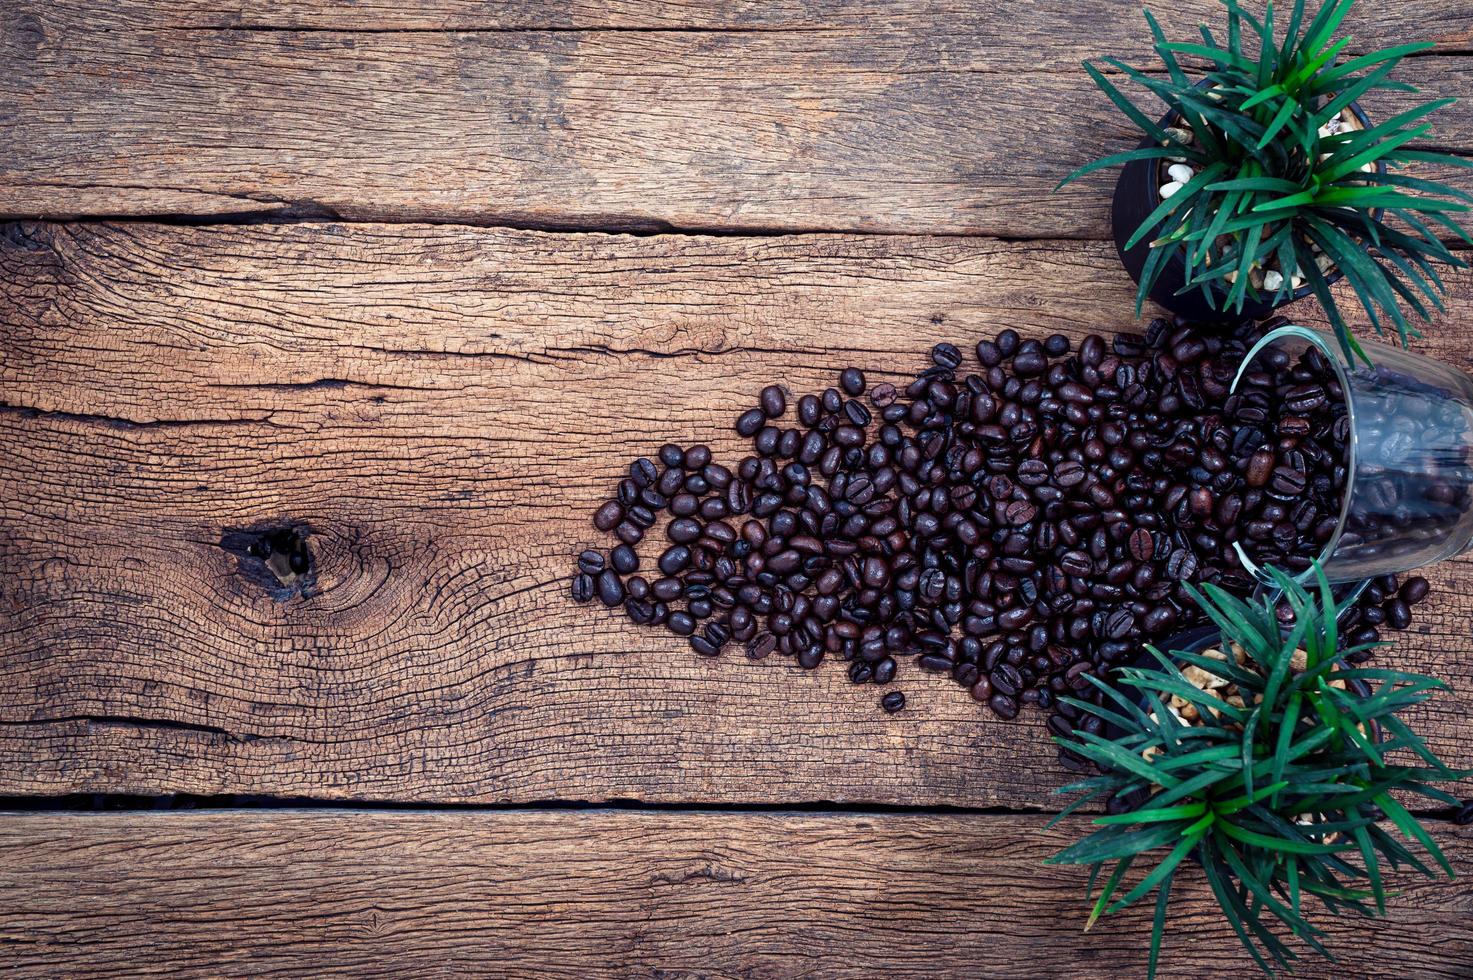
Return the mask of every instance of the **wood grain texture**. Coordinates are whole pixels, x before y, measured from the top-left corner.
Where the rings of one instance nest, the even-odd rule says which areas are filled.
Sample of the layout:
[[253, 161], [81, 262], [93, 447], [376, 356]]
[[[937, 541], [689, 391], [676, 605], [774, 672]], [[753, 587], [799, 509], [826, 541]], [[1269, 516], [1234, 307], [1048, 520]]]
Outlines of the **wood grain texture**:
[[[10, 976], [145, 974], [236, 976], [487, 974], [502, 976], [901, 977], [980, 976], [1026, 980], [1145, 976], [1150, 910], [1132, 909], [1083, 932], [1085, 871], [1041, 864], [1084, 828], [1079, 820], [1045, 832], [1042, 817], [843, 816], [601, 812], [437, 813], [224, 811], [170, 814], [13, 815], [0, 820], [0, 936]], [[1387, 919], [1355, 920], [1316, 916], [1340, 962], [1331, 965], [1303, 948], [1299, 978], [1463, 978], [1473, 958], [1473, 892], [1459, 883], [1402, 877]], [[1211, 975], [1252, 976], [1255, 968], [1218, 914], [1201, 873], [1189, 866], [1172, 890], [1176, 910], [1164, 949], [1163, 980]], [[1434, 826], [1461, 879], [1473, 872], [1473, 829]]]
[[[1095, 41], [1144, 51], [1139, 5], [1125, 0], [1023, 0], [999, 6], [956, 0], [567, 0], [552, 4], [537, 0], [260, 0], [173, 0], [111, 0], [105, 6], [73, 0], [18, 0], [20, 10], [44, 15], [57, 22], [83, 22], [95, 29], [138, 28], [260, 30], [395, 31], [517, 31], [564, 30], [663, 31], [852, 31], [858, 28], [982, 34], [1004, 42], [1025, 35], [1049, 40], [1048, 50], [1039, 50], [1039, 57], [1068, 64], [1098, 53]], [[1343, 26], [1354, 51], [1406, 42], [1409, 28], [1446, 51], [1464, 50], [1473, 42], [1473, 17], [1464, 5], [1443, 0], [1419, 0], [1414, 8], [1365, 3], [1351, 11]], [[1154, 12], [1162, 22], [1186, 33], [1200, 22], [1221, 20], [1222, 9], [1208, 0], [1179, 0]]]
[[[103, 16], [43, 0], [18, 0], [0, 10], [0, 191], [0, 216], [207, 215], [339, 216], [352, 220], [447, 220], [534, 227], [764, 231], [829, 230], [1106, 238], [1112, 173], [1100, 173], [1055, 195], [1056, 182], [1085, 161], [1132, 145], [1136, 137], [1077, 65], [1082, 56], [1107, 53], [1143, 58], [1145, 33], [1135, 5], [1121, 0], [1082, 5], [1051, 0], [955, 13], [947, 6], [896, 4], [897, 17], [843, 4], [826, 29], [524, 30], [516, 27], [466, 32], [396, 29], [421, 17], [457, 24], [467, 7], [410, 4], [397, 13], [295, 4], [260, 26], [312, 24], [319, 30], [188, 29], [221, 14], [207, 3], [191, 5], [159, 27], [142, 2]], [[1435, 94], [1458, 94], [1473, 85], [1473, 58], [1441, 53], [1408, 61], [1403, 77]], [[1470, 34], [1467, 4], [1428, 2], [1429, 32], [1457, 51]], [[1438, 114], [1436, 140], [1451, 147], [1473, 147], [1473, 109], [1460, 103]], [[1364, 24], [1373, 39], [1400, 39], [1423, 21], [1387, 7]], [[1212, 0], [1194, 0], [1167, 19], [1177, 35], [1218, 14]], [[1394, 94], [1367, 103], [1372, 115], [1397, 111], [1412, 97]], [[610, 8], [610, 23], [638, 17], [628, 5]], [[650, 24], [675, 16], [675, 5], [656, 5]], [[696, 7], [691, 22], [707, 24], [711, 7]], [[511, 25], [530, 7], [505, 6]], [[828, 21], [821, 3], [802, 15]], [[1466, 170], [1449, 179], [1473, 187]]]
[[[846, 363], [898, 380], [941, 338], [966, 344], [1008, 325], [1029, 334], [1129, 328], [1130, 288], [1108, 244], [829, 236], [764, 239], [541, 234], [457, 227], [299, 225], [194, 229], [134, 224], [11, 225], [0, 244], [0, 572], [0, 793], [127, 792], [259, 793], [327, 798], [462, 801], [619, 798], [783, 802], [822, 800], [1044, 807], [1060, 779], [1038, 715], [1001, 723], [949, 682], [902, 668], [909, 709], [892, 718], [877, 709], [878, 689], [851, 687], [835, 664], [807, 674], [780, 660], [698, 659], [682, 641], [567, 598], [571, 555], [602, 540], [587, 521], [634, 457], [671, 441], [710, 441], [720, 458], [739, 459], [730, 422], [770, 380], [817, 391]], [[1434, 595], [1389, 661], [1449, 676], [1459, 693], [1418, 719], [1430, 740], [1453, 761], [1468, 764], [1470, 564], [1460, 559], [1433, 571]], [[307, 594], [266, 587], [258, 564], [220, 546], [231, 529], [285, 525], [309, 528], [317, 579]], [[1455, 279], [1453, 311], [1425, 349], [1467, 366], [1473, 281]]]

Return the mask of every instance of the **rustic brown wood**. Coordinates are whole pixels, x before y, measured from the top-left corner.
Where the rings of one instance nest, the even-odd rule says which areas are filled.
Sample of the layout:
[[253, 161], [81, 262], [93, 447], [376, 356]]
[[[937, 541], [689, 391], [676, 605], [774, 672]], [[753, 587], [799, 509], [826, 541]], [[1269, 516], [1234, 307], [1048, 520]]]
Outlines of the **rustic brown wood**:
[[[1131, 145], [1130, 129], [1077, 66], [1087, 54], [1145, 55], [1143, 22], [1129, 1], [987, 5], [962, 15], [941, 4], [896, 5], [899, 16], [842, 3], [830, 28], [781, 30], [520, 30], [529, 5], [513, 4], [491, 30], [455, 33], [393, 29], [427, 19], [461, 25], [467, 7], [381, 4], [310, 14], [297, 2], [278, 15], [241, 11], [243, 23], [333, 25], [347, 30], [176, 29], [219, 19], [221, 6], [198, 2], [171, 16], [136, 1], [113, 13], [21, 0], [0, 9], [0, 120], [0, 215], [268, 215], [400, 220], [430, 219], [550, 227], [760, 230], [844, 230], [1105, 238], [1112, 174], [1100, 174], [1054, 195], [1055, 183], [1085, 161]], [[1365, 15], [1370, 38], [1384, 41], [1424, 32], [1456, 51], [1470, 36], [1468, 5], [1447, 1], [1428, 5], [1431, 24], [1391, 6]], [[1441, 53], [1408, 61], [1402, 76], [1434, 93], [1457, 94], [1473, 85], [1473, 59]], [[1439, 114], [1438, 143], [1473, 146], [1473, 109], [1460, 103]], [[1165, 17], [1177, 36], [1220, 14], [1212, 0], [1195, 0]], [[645, 24], [627, 3], [608, 14], [609, 24]], [[1372, 113], [1396, 111], [1410, 95], [1369, 99]], [[659, 5], [648, 16], [652, 25], [678, 15], [676, 5]], [[804, 16], [827, 22], [825, 3]], [[712, 16], [698, 7], [691, 22], [705, 25]]]
[[[720, 457], [739, 458], [729, 422], [770, 379], [816, 391], [848, 362], [890, 379], [918, 368], [931, 344], [1013, 326], [1028, 334], [1129, 328], [1131, 290], [1108, 244], [831, 236], [767, 239], [540, 234], [455, 227], [308, 225], [195, 229], [126, 224], [12, 226], [0, 254], [0, 528], [0, 793], [123, 792], [255, 793], [394, 800], [652, 799], [786, 802], [818, 799], [1047, 807], [1059, 774], [1037, 716], [1001, 723], [948, 681], [903, 670], [908, 711], [884, 716], [876, 688], [851, 688], [836, 665], [806, 674], [783, 662], [696, 658], [682, 642], [566, 597], [571, 555], [601, 540], [587, 520], [632, 459], [667, 440], [711, 442]], [[1471, 696], [1455, 666], [1467, 648], [1469, 563], [1460, 560], [1433, 571], [1434, 597], [1388, 660], [1451, 677], [1463, 691], [1419, 718], [1430, 740], [1454, 762], [1473, 763], [1465, 732]], [[283, 589], [221, 540], [234, 529], [288, 525], [309, 527], [317, 579], [306, 595]], [[1454, 309], [1426, 349], [1467, 366], [1473, 276], [1454, 279]]]
[[[516, 30], [818, 31], [894, 29], [981, 33], [1006, 43], [1026, 36], [1048, 41], [1038, 57], [1066, 63], [1096, 54], [1101, 49], [1091, 41], [1141, 47], [1140, 5], [1126, 0], [1025, 0], [998, 6], [955, 0], [565, 0], [556, 4], [529, 0], [400, 0], [350, 0], [259, 0], [249, 3], [214, 0], [112, 0], [104, 6], [75, 0], [19, 0], [18, 10], [59, 21], [88, 23], [93, 28], [292, 29], [365, 31]], [[1445, 0], [1421, 0], [1412, 8], [1362, 3], [1346, 19], [1343, 32], [1353, 37], [1351, 51], [1406, 42], [1409, 30], [1447, 50], [1465, 50], [1473, 40], [1473, 20], [1465, 6]], [[1178, 0], [1155, 11], [1162, 22], [1190, 32], [1200, 21], [1219, 22], [1223, 9], [1209, 0]]]
[[[1042, 816], [863, 816], [584, 812], [300, 813], [225, 811], [180, 814], [10, 815], [0, 822], [0, 935], [10, 976], [150, 974], [235, 975], [490, 973], [498, 976], [909, 977], [1089, 978], [1145, 976], [1150, 908], [1132, 909], [1083, 932], [1085, 872], [1041, 863], [1085, 828], [1080, 820], [1044, 832]], [[1335, 965], [1305, 949], [1296, 976], [1462, 978], [1473, 959], [1473, 891], [1460, 884], [1402, 876], [1387, 919], [1314, 918], [1328, 926]], [[1161, 977], [1254, 976], [1255, 968], [1213, 906], [1210, 891], [1196, 868], [1187, 868], [1172, 891], [1177, 910], [1166, 939]], [[1473, 873], [1473, 829], [1436, 826], [1461, 878]]]

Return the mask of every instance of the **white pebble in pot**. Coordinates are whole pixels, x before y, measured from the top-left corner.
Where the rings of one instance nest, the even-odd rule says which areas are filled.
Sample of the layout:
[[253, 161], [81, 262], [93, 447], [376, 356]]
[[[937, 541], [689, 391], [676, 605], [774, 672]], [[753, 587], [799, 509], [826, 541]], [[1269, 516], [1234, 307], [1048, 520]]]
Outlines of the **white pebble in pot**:
[[1192, 168], [1185, 164], [1172, 164], [1168, 169], [1167, 172], [1172, 181], [1183, 183], [1190, 181], [1195, 174]]

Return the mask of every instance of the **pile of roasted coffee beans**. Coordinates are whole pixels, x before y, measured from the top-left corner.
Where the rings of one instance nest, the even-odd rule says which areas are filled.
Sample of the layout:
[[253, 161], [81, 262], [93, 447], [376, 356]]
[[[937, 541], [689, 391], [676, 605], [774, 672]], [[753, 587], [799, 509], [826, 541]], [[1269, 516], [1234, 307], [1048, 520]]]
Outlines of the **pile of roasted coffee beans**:
[[[1216, 505], [1224, 509], [1225, 524], [1233, 528], [1226, 539], [1240, 541], [1246, 553], [1259, 565], [1273, 564], [1296, 573], [1307, 569], [1337, 528], [1347, 473], [1345, 446], [1350, 423], [1343, 394], [1332, 367], [1318, 349], [1310, 347], [1293, 364], [1287, 351], [1277, 348], [1264, 352], [1244, 375], [1231, 414], [1232, 443], [1228, 460], [1238, 479]], [[1204, 451], [1203, 465], [1221, 469], [1223, 455]]]
[[[976, 344], [974, 365], [951, 343], [934, 347], [931, 366], [901, 389], [888, 382], [869, 387], [858, 368], [842, 370], [836, 387], [795, 399], [773, 384], [734, 423], [755, 449], [732, 470], [713, 461], [706, 446], [660, 448], [657, 460], [638, 459], [593, 523], [622, 542], [609, 553], [582, 553], [573, 598], [620, 606], [634, 623], [663, 625], [705, 656], [740, 642], [751, 659], [784, 654], [808, 670], [837, 657], [854, 683], [890, 684], [905, 657], [925, 671], [947, 674], [1002, 718], [1013, 718], [1024, 704], [1056, 709], [1049, 726], [1058, 735], [1095, 720], [1058, 699], [1102, 697], [1088, 679], [1203, 621], [1184, 586], [1203, 582], [1246, 593], [1253, 584], [1229, 546], [1239, 540], [1262, 543], [1259, 555], [1292, 568], [1306, 566], [1338, 505], [1343, 412], [1314, 362], [1297, 365], [1284, 383], [1255, 372], [1242, 392], [1229, 396], [1230, 383], [1247, 349], [1273, 322], [1218, 333], [1157, 319], [1145, 335], [1087, 336], [1076, 350], [1066, 336], [1024, 340], [1011, 329]], [[1402, 610], [1426, 594], [1426, 582], [1414, 578], [1398, 593], [1383, 583], [1366, 591], [1354, 613], [1357, 636], [1407, 622]], [[647, 579], [634, 549], [666, 509], [665, 545]], [[880, 700], [887, 712], [903, 709], [904, 695], [894, 690]]]

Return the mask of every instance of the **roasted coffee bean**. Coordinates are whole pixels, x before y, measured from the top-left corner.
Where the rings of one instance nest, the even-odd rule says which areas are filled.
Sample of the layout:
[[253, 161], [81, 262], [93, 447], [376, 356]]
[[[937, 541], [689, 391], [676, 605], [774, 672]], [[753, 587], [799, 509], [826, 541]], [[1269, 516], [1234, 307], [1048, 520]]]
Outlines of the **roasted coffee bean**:
[[786, 394], [779, 385], [770, 385], [762, 389], [759, 399], [759, 405], [762, 412], [768, 419], [778, 419], [786, 412]]
[[606, 569], [596, 577], [597, 594], [600, 600], [605, 605], [611, 607], [619, 605], [625, 599], [625, 591], [619, 575], [612, 569]]
[[872, 388], [869, 395], [871, 402], [876, 408], [883, 409], [895, 403], [897, 395], [895, 386], [887, 382], [877, 385]]
[[1402, 585], [1399, 592], [1400, 599], [1410, 606], [1419, 603], [1425, 599], [1429, 591], [1429, 585], [1428, 580], [1420, 576], [1413, 576]]
[[594, 525], [598, 530], [606, 532], [611, 530], [624, 518], [624, 508], [618, 501], [607, 501], [595, 514], [593, 520]]
[[605, 566], [605, 558], [602, 552], [595, 550], [586, 550], [579, 555], [577, 565], [580, 571], [592, 575], [601, 572]]
[[[865, 388], [865, 378], [863, 372], [854, 367], [843, 369], [839, 377], [840, 385], [849, 396], [858, 396], [862, 394]], [[837, 407], [833, 411], [838, 411]]]
[[684, 569], [690, 563], [691, 551], [687, 546], [678, 544], [672, 546], [664, 551], [658, 560], [658, 566], [665, 575], [672, 576]]
[[1082, 578], [1092, 574], [1094, 566], [1090, 557], [1086, 552], [1075, 550], [1064, 553], [1059, 560], [1058, 567], [1066, 574], [1078, 578]]
[[572, 581], [571, 593], [574, 600], [581, 603], [590, 601], [595, 596], [595, 581], [593, 575], [585, 572], [575, 575]]
[[997, 716], [1006, 720], [1011, 720], [1017, 716], [1019, 708], [1018, 702], [1012, 697], [999, 693], [992, 696], [989, 700], [989, 706]]
[[629, 574], [639, 569], [639, 559], [633, 548], [626, 544], [620, 544], [611, 551], [611, 563], [615, 571], [621, 574]]
[[1177, 549], [1168, 557], [1166, 565], [1166, 572], [1169, 577], [1181, 581], [1190, 580], [1198, 571], [1198, 561], [1194, 553], [1185, 549]]
[[630, 467], [630, 477], [638, 487], [642, 489], [653, 484], [658, 477], [659, 472], [654, 463], [649, 458], [641, 457], [633, 462]]
[[938, 344], [932, 349], [931, 356], [934, 363], [938, 366], [949, 370], [957, 368], [962, 363], [962, 355], [958, 348], [952, 344], [943, 342]]
[[761, 408], [754, 408], [742, 414], [735, 423], [737, 433], [745, 437], [750, 437], [756, 434], [766, 423], [766, 416]]
[[896, 713], [902, 710], [905, 706], [906, 700], [903, 692], [897, 691], [893, 691], [884, 695], [880, 701], [881, 707], [888, 713]]
[[672, 542], [683, 544], [688, 544], [700, 538], [704, 529], [700, 522], [688, 517], [682, 517], [671, 521], [666, 530], [667, 535]]
[[747, 644], [746, 651], [749, 658], [753, 660], [760, 660], [764, 659], [777, 649], [778, 642], [776, 637], [769, 632], [764, 631], [756, 634]]
[[1383, 607], [1386, 623], [1396, 630], [1406, 630], [1410, 625], [1412, 617], [1409, 605], [1399, 597], [1390, 601]]

